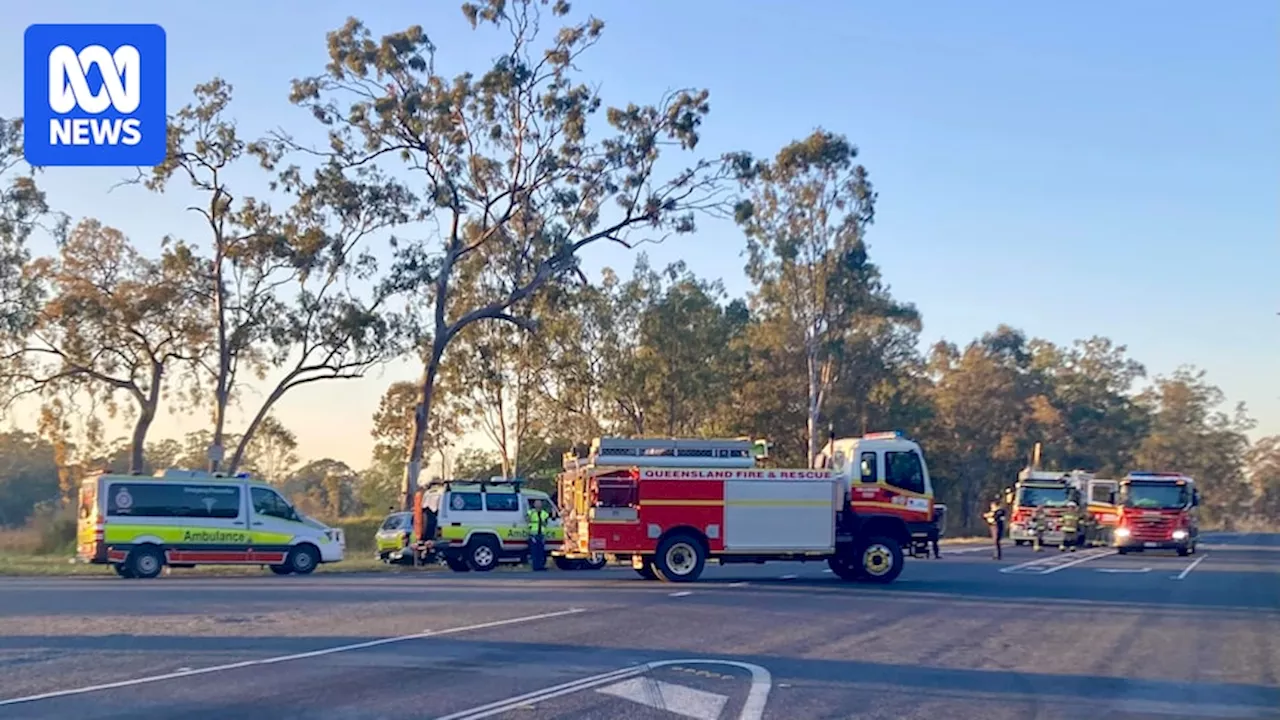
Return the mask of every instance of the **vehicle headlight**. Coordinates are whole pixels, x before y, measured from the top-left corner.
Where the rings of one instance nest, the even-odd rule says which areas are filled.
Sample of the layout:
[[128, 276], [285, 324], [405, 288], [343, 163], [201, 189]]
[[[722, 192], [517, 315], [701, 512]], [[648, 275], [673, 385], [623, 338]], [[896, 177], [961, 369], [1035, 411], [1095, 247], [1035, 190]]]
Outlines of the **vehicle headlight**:
[[1184, 530], [1175, 530], [1172, 534], [1172, 538], [1176, 540], [1181, 540], [1187, 538], [1187, 532]]
[[1115, 535], [1118, 537], [1128, 537], [1131, 533], [1129, 528], [1124, 527], [1120, 527], [1115, 530]]

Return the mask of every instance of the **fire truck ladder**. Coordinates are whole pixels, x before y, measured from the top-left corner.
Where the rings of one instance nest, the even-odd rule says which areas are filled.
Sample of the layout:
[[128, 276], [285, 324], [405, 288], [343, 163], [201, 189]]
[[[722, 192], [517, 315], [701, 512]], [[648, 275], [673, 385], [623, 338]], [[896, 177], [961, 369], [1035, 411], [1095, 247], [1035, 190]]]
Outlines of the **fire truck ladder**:
[[751, 468], [756, 465], [755, 443], [745, 439], [698, 439], [601, 437], [594, 440], [586, 460], [589, 465], [604, 466]]

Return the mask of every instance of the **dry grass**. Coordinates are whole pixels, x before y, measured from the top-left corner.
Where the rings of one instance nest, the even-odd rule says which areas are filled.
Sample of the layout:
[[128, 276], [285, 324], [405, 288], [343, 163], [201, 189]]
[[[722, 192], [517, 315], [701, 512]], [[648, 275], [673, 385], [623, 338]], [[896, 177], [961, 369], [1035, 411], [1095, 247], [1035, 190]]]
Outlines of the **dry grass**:
[[15, 529], [6, 529], [0, 530], [0, 555], [10, 555], [14, 554], [27, 555], [32, 555], [37, 553], [41, 545], [41, 532], [32, 526]]

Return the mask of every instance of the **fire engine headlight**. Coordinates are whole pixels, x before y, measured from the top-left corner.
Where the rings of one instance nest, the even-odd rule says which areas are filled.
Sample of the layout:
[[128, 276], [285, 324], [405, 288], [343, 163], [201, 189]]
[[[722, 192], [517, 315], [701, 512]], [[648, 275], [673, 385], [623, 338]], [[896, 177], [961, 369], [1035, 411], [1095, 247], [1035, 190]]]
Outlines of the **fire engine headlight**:
[[1171, 537], [1175, 540], [1181, 540], [1186, 538], [1188, 534], [1185, 530], [1174, 530]]
[[1115, 535], [1118, 537], [1129, 537], [1131, 533], [1129, 528], [1124, 527], [1120, 527], [1115, 530]]

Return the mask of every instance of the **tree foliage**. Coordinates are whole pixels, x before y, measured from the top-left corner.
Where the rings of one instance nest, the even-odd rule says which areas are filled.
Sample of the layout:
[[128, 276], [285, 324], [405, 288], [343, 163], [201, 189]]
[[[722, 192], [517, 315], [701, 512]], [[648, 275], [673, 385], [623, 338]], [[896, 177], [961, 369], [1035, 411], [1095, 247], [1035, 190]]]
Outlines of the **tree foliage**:
[[[702, 120], [710, 108], [706, 91], [677, 90], [653, 105], [628, 104], [607, 108], [593, 86], [577, 78], [584, 55], [600, 38], [605, 24], [595, 17], [569, 23], [549, 37], [540, 32], [544, 2], [491, 0], [481, 5], [465, 4], [462, 12], [473, 28], [493, 31], [510, 37], [510, 47], [482, 72], [446, 77], [435, 70], [436, 45], [419, 25], [377, 39], [355, 18], [328, 36], [330, 62], [324, 74], [294, 82], [293, 101], [306, 107], [330, 130], [330, 160], [348, 171], [386, 162], [409, 174], [418, 194], [417, 212], [424, 225], [436, 229], [399, 242], [387, 286], [426, 297], [421, 336], [428, 351], [406, 476], [408, 488], [415, 486], [420, 470], [440, 363], [450, 343], [470, 324], [499, 320], [532, 330], [525, 304], [541, 290], [577, 271], [578, 251], [597, 242], [628, 244], [694, 230], [694, 212], [715, 210], [723, 204], [721, 181], [742, 166], [737, 157], [695, 160], [683, 170], [665, 171], [670, 153], [695, 149]], [[551, 4], [551, 17], [562, 18], [570, 12], [567, 2]]]

